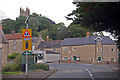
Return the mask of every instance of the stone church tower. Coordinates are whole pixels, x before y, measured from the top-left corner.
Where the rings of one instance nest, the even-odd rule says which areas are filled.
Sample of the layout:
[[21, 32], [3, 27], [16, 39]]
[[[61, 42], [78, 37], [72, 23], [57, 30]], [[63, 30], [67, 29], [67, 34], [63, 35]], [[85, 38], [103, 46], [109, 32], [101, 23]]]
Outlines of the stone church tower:
[[20, 8], [20, 16], [24, 16], [28, 17], [30, 13], [30, 11], [28, 7], [27, 7], [25, 12], [23, 8]]

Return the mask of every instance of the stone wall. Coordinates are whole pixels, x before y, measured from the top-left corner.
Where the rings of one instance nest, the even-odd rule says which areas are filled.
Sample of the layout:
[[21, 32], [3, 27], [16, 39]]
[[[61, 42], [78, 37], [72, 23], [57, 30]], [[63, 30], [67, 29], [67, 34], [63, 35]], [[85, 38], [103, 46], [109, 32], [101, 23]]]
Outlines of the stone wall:
[[8, 45], [9, 55], [13, 53], [22, 53], [23, 52], [22, 49], [22, 39], [18, 39], [16, 40], [8, 40]]
[[8, 45], [6, 44], [2, 44], [2, 65], [5, 66], [3, 65], [7, 64], [7, 60], [8, 52]]

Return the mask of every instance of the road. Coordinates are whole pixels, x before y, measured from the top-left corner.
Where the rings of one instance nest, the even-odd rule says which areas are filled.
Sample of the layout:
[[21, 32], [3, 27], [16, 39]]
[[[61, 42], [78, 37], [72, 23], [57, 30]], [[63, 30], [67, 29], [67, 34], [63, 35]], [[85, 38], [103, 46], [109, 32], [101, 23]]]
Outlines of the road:
[[71, 63], [72, 64], [68, 63], [49, 63], [50, 69], [57, 69], [58, 71], [53, 74], [52, 75], [48, 77], [48, 79], [53, 78], [51, 79], [55, 78], [53, 79], [61, 79], [59, 78], [63, 79], [61, 78], [65, 79], [64, 78], [68, 79], [66, 78], [70, 79], [72, 78], [73, 80], [75, 79], [79, 79], [77, 80], [81, 79], [84, 80], [82, 79], [95, 80], [99, 79], [104, 80], [102, 79], [106, 80], [110, 79], [108, 80], [118, 80], [118, 73], [117, 68], [111, 67], [109, 67], [105, 65], [99, 65], [87, 64]]

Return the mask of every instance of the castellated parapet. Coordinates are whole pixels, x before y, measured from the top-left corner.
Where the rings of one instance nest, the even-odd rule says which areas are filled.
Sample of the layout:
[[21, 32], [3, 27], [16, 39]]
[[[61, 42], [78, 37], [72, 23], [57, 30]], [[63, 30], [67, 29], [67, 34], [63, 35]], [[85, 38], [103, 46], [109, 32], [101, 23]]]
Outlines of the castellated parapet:
[[24, 16], [28, 17], [30, 15], [30, 11], [28, 7], [27, 7], [25, 12], [23, 8], [20, 8], [20, 16]]

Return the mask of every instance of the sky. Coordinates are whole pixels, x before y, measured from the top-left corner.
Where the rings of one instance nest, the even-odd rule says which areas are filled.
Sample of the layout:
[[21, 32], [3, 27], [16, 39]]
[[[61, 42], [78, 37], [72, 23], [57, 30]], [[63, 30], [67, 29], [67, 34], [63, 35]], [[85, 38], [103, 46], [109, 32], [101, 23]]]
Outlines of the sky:
[[16, 17], [19, 17], [20, 13], [20, 7], [24, 9], [25, 11], [27, 6], [30, 10], [30, 14], [34, 13], [41, 14], [47, 17], [48, 18], [49, 18], [57, 23], [63, 22], [67, 27], [71, 22], [71, 21], [66, 20], [65, 16], [66, 16], [73, 11], [76, 7], [72, 2], [74, 1], [72, 0], [0, 0], [0, 20], [6, 18], [14, 19], [15, 21]]
[[[25, 11], [27, 6], [30, 10], [30, 14], [34, 13], [41, 14], [54, 21], [57, 23], [63, 22], [66, 26], [69, 26], [72, 21], [70, 21], [66, 20], [65, 16], [66, 16], [74, 10], [76, 9], [76, 7], [72, 2], [75, 0], [0, 0], [0, 20], [2, 19], [9, 18], [15, 20], [17, 16], [18, 18], [20, 14], [20, 7], [24, 9]], [[110, 36], [113, 40], [114, 38], [109, 34], [111, 33], [105, 32], [103, 32], [105, 36]]]

